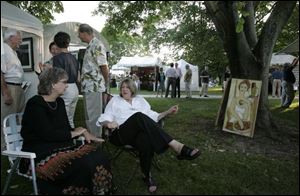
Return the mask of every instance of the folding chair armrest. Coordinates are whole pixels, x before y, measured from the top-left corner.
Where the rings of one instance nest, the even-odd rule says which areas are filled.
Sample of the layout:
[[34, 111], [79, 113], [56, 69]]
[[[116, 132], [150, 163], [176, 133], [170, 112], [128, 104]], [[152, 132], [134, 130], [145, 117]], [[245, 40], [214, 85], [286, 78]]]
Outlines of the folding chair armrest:
[[111, 134], [113, 130], [114, 129], [111, 129], [105, 126], [103, 126], [102, 133], [102, 138], [106, 140], [108, 139]]
[[1, 155], [2, 153], [2, 155], [16, 158], [25, 158], [32, 159], [36, 158], [36, 154], [31, 152], [18, 151], [14, 151], [4, 150], [6, 151], [2, 151]]
[[75, 142], [80, 142], [81, 144], [85, 144], [85, 137], [83, 136], [77, 136], [79, 137], [75, 137], [73, 140], [75, 145], [77, 143]]

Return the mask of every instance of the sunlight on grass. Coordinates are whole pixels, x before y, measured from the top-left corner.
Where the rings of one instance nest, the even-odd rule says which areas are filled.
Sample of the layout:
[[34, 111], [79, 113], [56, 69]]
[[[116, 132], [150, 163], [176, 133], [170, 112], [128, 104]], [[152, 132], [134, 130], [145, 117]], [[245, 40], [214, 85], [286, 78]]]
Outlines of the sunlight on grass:
[[290, 106], [289, 110], [290, 109], [294, 109], [298, 107], [299, 107], [299, 102], [293, 102]]

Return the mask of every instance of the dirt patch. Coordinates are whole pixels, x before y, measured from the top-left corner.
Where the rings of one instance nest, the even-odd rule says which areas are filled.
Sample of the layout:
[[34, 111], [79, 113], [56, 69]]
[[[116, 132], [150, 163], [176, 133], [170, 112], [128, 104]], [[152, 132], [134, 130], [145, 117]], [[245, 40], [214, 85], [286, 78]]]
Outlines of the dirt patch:
[[299, 130], [295, 127], [288, 127], [283, 123], [278, 122], [279, 130], [284, 130], [279, 133], [275, 133], [278, 135], [276, 138], [272, 138], [266, 133], [268, 132], [260, 131], [255, 132], [254, 137], [252, 138], [242, 136], [218, 130], [214, 126], [215, 122], [211, 120], [203, 119], [202, 118], [200, 123], [198, 118], [197, 123], [200, 127], [198, 128], [211, 138], [210, 145], [215, 146], [216, 149], [220, 149], [228, 151], [236, 152], [240, 152], [248, 154], [259, 154], [270, 157], [274, 158], [293, 159], [298, 159], [299, 155]]

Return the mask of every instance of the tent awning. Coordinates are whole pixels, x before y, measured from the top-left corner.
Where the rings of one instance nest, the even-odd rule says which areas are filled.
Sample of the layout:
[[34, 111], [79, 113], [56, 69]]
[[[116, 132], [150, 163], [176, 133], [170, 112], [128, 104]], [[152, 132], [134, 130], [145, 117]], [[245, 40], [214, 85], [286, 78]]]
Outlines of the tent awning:
[[292, 55], [281, 53], [283, 54], [272, 54], [271, 62], [270, 63], [271, 65], [278, 64], [282, 65], [286, 63], [291, 63], [296, 57]]
[[15, 6], [4, 1], [1, 1], [1, 26], [12, 28], [23, 31], [32, 33], [41, 37], [43, 37], [43, 26], [40, 20], [38, 19], [32, 15], [20, 9]]
[[116, 64], [112, 66], [111, 70], [129, 70], [130, 68], [122, 66], [120, 66], [117, 64]]
[[148, 67], [161, 66], [162, 64], [161, 59], [159, 57], [145, 56], [143, 57], [136, 56], [132, 57], [122, 57], [118, 63], [117, 64], [118, 66], [125, 67], [135, 67], [133, 66], [142, 67]]

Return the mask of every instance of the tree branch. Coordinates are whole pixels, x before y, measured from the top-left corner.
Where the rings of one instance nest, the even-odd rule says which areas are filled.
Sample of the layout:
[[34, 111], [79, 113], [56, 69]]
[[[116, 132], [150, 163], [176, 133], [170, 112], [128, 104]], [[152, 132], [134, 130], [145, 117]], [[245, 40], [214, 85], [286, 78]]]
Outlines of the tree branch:
[[246, 11], [250, 14], [246, 17], [244, 17], [245, 21], [244, 27], [244, 31], [246, 36], [247, 41], [251, 49], [253, 49], [257, 43], [257, 38], [255, 24], [255, 18], [254, 5], [253, 1], [246, 1]]
[[204, 4], [207, 10], [208, 14], [212, 20], [216, 28], [218, 33], [220, 34], [220, 37], [224, 42], [225, 38], [225, 28], [226, 24], [225, 20], [226, 18], [225, 16], [220, 9], [217, 4], [219, 2], [213, 1], [205, 1]]
[[269, 66], [270, 58], [271, 58], [271, 54], [275, 45], [275, 43], [280, 33], [290, 17], [296, 5], [296, 1], [278, 1], [275, 6], [270, 16], [265, 24], [259, 37], [259, 40], [255, 48], [255, 52], [258, 59], [261, 59], [261, 64], [265, 66]]

